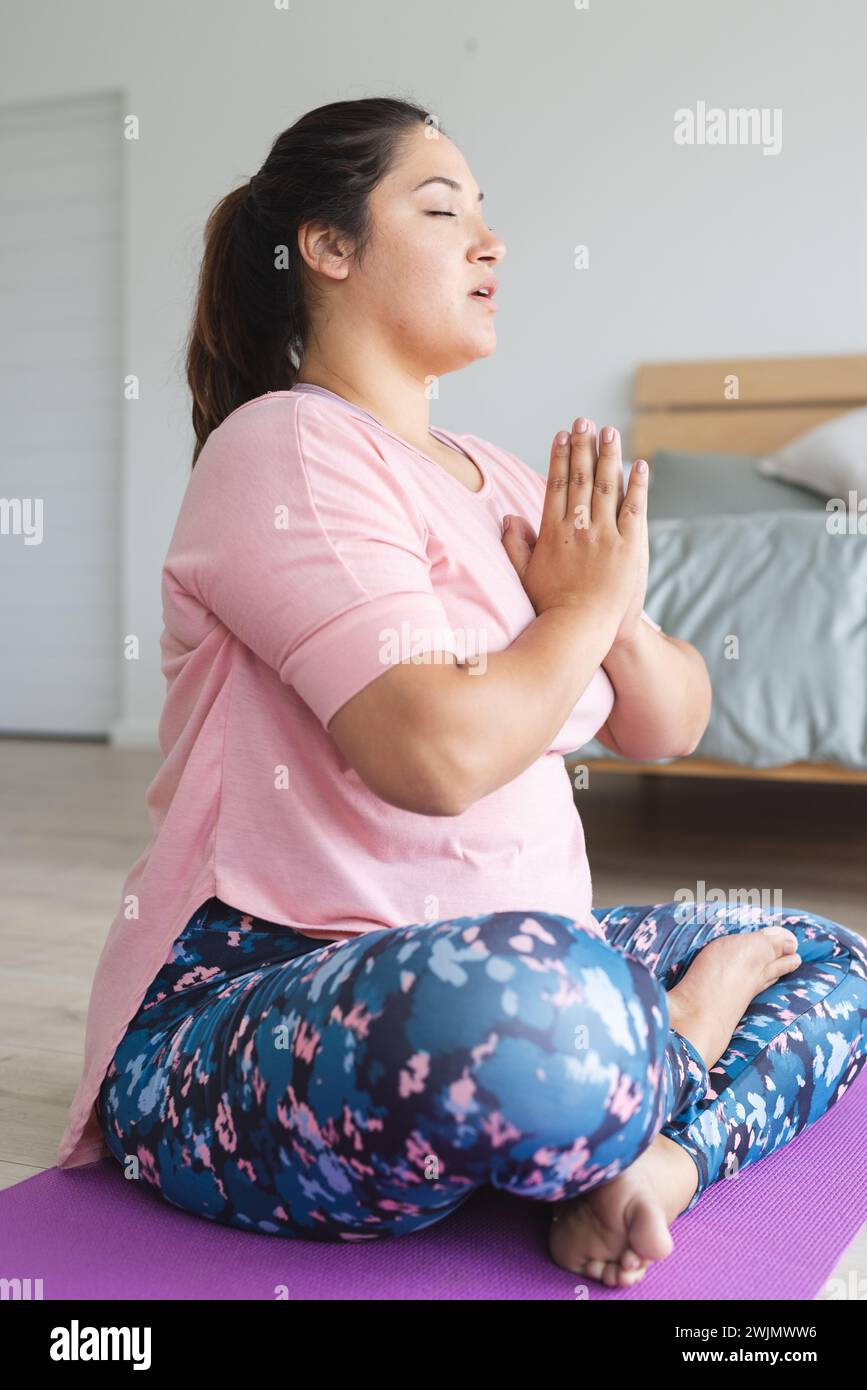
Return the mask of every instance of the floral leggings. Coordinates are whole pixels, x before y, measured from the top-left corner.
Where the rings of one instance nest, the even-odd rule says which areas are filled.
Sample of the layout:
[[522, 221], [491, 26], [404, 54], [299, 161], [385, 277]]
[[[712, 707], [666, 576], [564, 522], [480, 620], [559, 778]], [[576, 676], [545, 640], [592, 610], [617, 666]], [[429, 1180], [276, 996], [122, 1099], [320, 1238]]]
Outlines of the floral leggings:
[[[552, 1202], [583, 1194], [631, 1165], [660, 1130], [691, 1154], [700, 1178], [689, 1210], [712, 1182], [732, 1176], [792, 1140], [843, 1095], [867, 1057], [867, 953], [862, 937], [831, 920], [802, 911], [668, 903], [595, 909], [590, 927], [547, 912], [507, 912], [375, 930], [348, 940], [321, 941], [241, 912], [212, 897], [197, 910], [175, 943], [122, 1038], [100, 1088], [97, 1111], [108, 1146], [120, 1163], [177, 1207], [216, 1222], [257, 1232], [327, 1241], [392, 1237], [432, 1226], [486, 1183], [524, 1198]], [[726, 1051], [709, 1073], [694, 1045], [669, 1027], [667, 996], [703, 945], [719, 935], [755, 931], [776, 922], [796, 934], [801, 965], [753, 999]]]

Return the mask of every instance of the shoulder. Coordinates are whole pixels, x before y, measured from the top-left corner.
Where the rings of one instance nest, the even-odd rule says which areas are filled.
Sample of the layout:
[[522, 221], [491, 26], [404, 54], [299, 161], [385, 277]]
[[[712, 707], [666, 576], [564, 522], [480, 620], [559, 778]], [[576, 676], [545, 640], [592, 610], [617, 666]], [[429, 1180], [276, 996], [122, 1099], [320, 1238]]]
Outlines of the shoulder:
[[321, 399], [289, 390], [278, 390], [265, 393], [235, 408], [209, 436], [202, 453], [211, 445], [234, 444], [249, 437], [263, 438], [272, 437], [284, 447], [294, 444], [300, 448], [302, 429], [326, 425], [332, 432], [340, 427], [343, 422], [340, 412], [324, 408]]
[[236, 408], [209, 434], [193, 473], [219, 473], [230, 467], [239, 472], [249, 472], [261, 478], [274, 470], [304, 473], [335, 468], [345, 471], [388, 468], [364, 419], [319, 397], [285, 389], [262, 394]]
[[230, 412], [210, 435], [206, 444], [229, 435], [237, 435], [254, 430], [283, 427], [287, 418], [294, 418], [302, 397], [288, 390], [266, 392], [242, 404]]
[[426, 526], [410, 489], [393, 469], [378, 429], [361, 416], [325, 398], [302, 392], [277, 391], [260, 396], [235, 409], [208, 437], [193, 474], [203, 473], [196, 485], [200, 497], [218, 500], [226, 510], [258, 508], [263, 499], [290, 504], [297, 530], [302, 514], [315, 518], [320, 525], [359, 523], [361, 517], [383, 521], [389, 517], [414, 533], [424, 533]]
[[297, 426], [297, 399], [285, 391], [262, 394], [234, 409], [208, 435], [193, 469], [191, 481], [194, 488], [201, 490], [231, 476], [252, 480], [262, 477], [278, 463], [299, 453]]

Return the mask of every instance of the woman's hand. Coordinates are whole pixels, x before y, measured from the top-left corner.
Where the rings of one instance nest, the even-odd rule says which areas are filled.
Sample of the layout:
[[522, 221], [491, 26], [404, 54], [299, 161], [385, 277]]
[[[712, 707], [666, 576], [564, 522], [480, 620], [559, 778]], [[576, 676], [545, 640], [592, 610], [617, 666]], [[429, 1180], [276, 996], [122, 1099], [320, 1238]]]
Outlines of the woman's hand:
[[538, 615], [552, 607], [595, 609], [604, 617], [619, 620], [618, 639], [630, 635], [641, 611], [646, 585], [646, 534], [647, 471], [634, 468], [624, 496], [619, 436], [615, 429], [609, 442], [601, 442], [597, 457], [594, 422], [578, 420], [571, 435], [556, 436], [552, 446], [547, 489], [538, 535], [531, 547], [532, 528], [526, 518], [518, 517], [503, 534], [503, 544]]
[[[649, 568], [649, 546], [647, 509], [645, 509], [642, 528], [642, 540], [638, 574], [635, 591], [617, 632], [615, 643], [627, 641], [637, 635], [646, 596]], [[622, 503], [624, 491], [622, 469], [620, 479], [618, 509]], [[635, 464], [641, 463], [647, 468], [646, 460], [636, 460]]]

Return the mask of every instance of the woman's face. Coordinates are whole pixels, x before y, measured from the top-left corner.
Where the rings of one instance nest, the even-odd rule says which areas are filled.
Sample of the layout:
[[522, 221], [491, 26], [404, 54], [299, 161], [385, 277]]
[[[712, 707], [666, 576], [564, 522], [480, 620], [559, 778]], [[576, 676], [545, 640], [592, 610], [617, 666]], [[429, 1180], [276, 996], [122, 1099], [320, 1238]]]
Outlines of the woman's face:
[[405, 137], [398, 159], [371, 195], [372, 237], [359, 266], [350, 258], [346, 278], [337, 295], [355, 327], [373, 331], [385, 349], [405, 361], [412, 376], [444, 375], [492, 353], [496, 345], [496, 300], [471, 295], [482, 282], [496, 277], [497, 266], [505, 254], [505, 244], [487, 226], [477, 185], [456, 144], [437, 131], [428, 139], [422, 125]]

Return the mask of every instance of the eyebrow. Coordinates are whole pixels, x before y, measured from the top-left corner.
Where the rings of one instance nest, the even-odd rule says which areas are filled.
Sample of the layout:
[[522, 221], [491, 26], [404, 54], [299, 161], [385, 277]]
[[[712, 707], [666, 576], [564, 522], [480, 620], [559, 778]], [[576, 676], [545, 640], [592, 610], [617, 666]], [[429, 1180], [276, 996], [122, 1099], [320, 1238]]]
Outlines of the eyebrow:
[[[433, 182], [440, 182], [445, 184], [455, 191], [462, 192], [462, 185], [457, 181], [451, 178], [444, 176], [431, 176], [414, 187], [411, 191], [417, 191], [421, 188]], [[478, 199], [480, 203], [484, 197], [484, 192], [479, 192]]]

